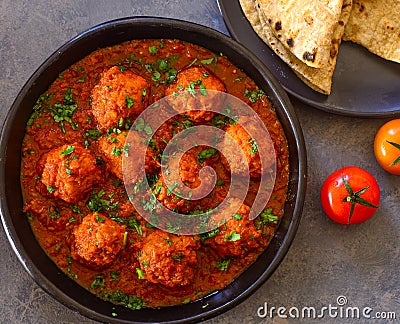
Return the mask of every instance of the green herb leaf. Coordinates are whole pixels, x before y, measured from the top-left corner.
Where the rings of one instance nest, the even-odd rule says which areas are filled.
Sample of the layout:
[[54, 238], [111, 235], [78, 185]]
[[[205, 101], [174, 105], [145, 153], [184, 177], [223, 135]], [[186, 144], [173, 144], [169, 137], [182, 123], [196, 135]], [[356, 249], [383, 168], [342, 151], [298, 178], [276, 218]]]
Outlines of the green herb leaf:
[[65, 133], [66, 131], [64, 125], [64, 121], [71, 125], [72, 129], [77, 129], [78, 125], [72, 121], [72, 118], [76, 109], [77, 109], [77, 105], [74, 100], [72, 94], [72, 89], [68, 88], [64, 95], [63, 103], [55, 103], [51, 109], [50, 108], [50, 113], [53, 118], [55, 122], [60, 123], [61, 130]]
[[200, 61], [201, 63], [207, 65], [212, 63], [214, 59], [215, 58], [208, 58], [210, 59], [205, 59]]
[[110, 276], [113, 281], [119, 281], [119, 275], [118, 271], [110, 271]]
[[96, 212], [95, 218], [96, 222], [102, 223], [106, 220], [105, 219], [104, 217], [100, 217]]
[[47, 189], [49, 193], [54, 193], [56, 190], [56, 188], [51, 187], [53, 186], [47, 185]]
[[219, 233], [219, 228], [217, 227], [211, 231], [204, 233], [200, 234], [200, 237], [203, 242], [207, 239], [214, 237]]
[[128, 219], [128, 226], [135, 229], [140, 236], [143, 236], [142, 228], [140, 223], [141, 222], [136, 219], [132, 217]]
[[145, 279], [144, 273], [143, 272], [140, 268], [136, 268], [136, 272], [138, 276], [138, 279]]
[[100, 138], [102, 134], [102, 132], [96, 129], [90, 129], [85, 132], [83, 136], [85, 138], [89, 138], [93, 140], [96, 140]]
[[238, 241], [241, 237], [242, 236], [234, 231], [231, 231], [224, 239], [225, 242], [229, 241], [232, 242]]
[[267, 226], [271, 224], [275, 224], [276, 225], [278, 223], [279, 217], [273, 214], [272, 213], [272, 208], [270, 207], [261, 212], [261, 213], [258, 217], [255, 222], [256, 228], [259, 229], [264, 226]]
[[117, 157], [119, 157], [121, 155], [122, 151], [122, 150], [118, 148], [115, 146], [114, 146], [111, 152], [111, 153]]
[[264, 91], [260, 89], [249, 91], [251, 90], [246, 89], [244, 92], [244, 96], [248, 98], [250, 102], [255, 103], [258, 99], [264, 95], [265, 95]]
[[164, 238], [164, 239], [168, 244], [168, 246], [171, 246], [173, 243], [172, 239], [171, 241], [168, 237]]
[[153, 55], [157, 54], [158, 52], [158, 50], [156, 46], [150, 46], [149, 49], [149, 53]]
[[101, 190], [96, 193], [97, 192], [93, 191], [89, 200], [87, 204], [87, 206], [91, 211], [96, 212], [100, 212], [106, 210], [115, 210], [118, 206], [118, 200], [114, 203], [111, 202], [111, 200], [104, 199], [103, 197], [105, 194], [105, 190]]
[[60, 153], [60, 156], [63, 157], [70, 154], [74, 152], [75, 148], [75, 146], [68, 145], [67, 148]]
[[221, 258], [217, 261], [216, 265], [214, 262], [213, 267], [215, 268], [222, 271], [227, 271], [229, 268], [231, 261], [231, 259], [229, 258]]
[[215, 148], [210, 148], [208, 149], [203, 150], [198, 154], [197, 158], [201, 164], [202, 163], [206, 160], [205, 159], [209, 158], [214, 155], [217, 151]]
[[125, 100], [126, 106], [129, 110], [134, 104], [134, 99], [132, 98], [127, 94], [126, 93], [126, 98]]
[[171, 258], [177, 261], [181, 261], [185, 255], [181, 252], [179, 254], [173, 255], [172, 254]]
[[250, 138], [252, 139], [249, 139], [248, 143], [249, 143], [251, 149], [250, 153], [251, 155], [255, 155], [258, 151], [258, 145], [255, 139], [254, 138]]
[[126, 294], [119, 290], [117, 290], [117, 291], [109, 293], [101, 294], [97, 295], [101, 298], [105, 300], [109, 301], [113, 303], [118, 304], [133, 310], [139, 310], [147, 305], [146, 304], [141, 298], [140, 298], [134, 295], [130, 295]]
[[99, 289], [103, 290], [105, 287], [105, 280], [103, 276], [101, 275], [97, 275], [93, 280], [89, 288], [92, 290], [101, 288]]

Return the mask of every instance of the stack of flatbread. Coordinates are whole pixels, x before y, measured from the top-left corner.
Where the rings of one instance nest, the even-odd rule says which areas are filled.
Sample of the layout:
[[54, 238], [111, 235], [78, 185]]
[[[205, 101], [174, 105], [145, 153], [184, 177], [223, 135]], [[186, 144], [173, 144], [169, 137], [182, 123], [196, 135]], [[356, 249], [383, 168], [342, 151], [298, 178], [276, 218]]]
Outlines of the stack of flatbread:
[[299, 0], [238, 0], [246, 17], [255, 31], [261, 38], [282, 60], [290, 66], [300, 79], [313, 89], [324, 94], [331, 94], [332, 78], [335, 69], [338, 52], [342, 39], [356, 42], [367, 48], [372, 52], [389, 60], [400, 62], [400, 0], [315, 0], [311, 1]]

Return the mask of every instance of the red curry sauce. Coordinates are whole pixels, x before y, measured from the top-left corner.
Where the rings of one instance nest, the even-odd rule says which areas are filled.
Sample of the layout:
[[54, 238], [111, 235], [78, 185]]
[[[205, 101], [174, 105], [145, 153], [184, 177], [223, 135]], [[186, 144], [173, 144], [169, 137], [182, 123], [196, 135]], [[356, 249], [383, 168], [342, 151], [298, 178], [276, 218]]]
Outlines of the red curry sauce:
[[[282, 216], [288, 182], [288, 151], [286, 138], [276, 115], [267, 98], [252, 80], [236, 67], [222, 54], [216, 54], [199, 46], [177, 40], [137, 40], [97, 50], [61, 73], [59, 77], [39, 99], [28, 122], [24, 141], [21, 180], [25, 203], [25, 209], [36, 237], [51, 259], [67, 274], [81, 285], [102, 298], [122, 304], [130, 303], [130, 308], [156, 307], [186, 303], [197, 299], [213, 291], [221, 289], [231, 282], [253, 262], [269, 243]], [[266, 206], [268, 217], [262, 222], [255, 220], [257, 245], [239, 257], [221, 257], [206, 239], [196, 238], [194, 276], [192, 281], [179, 285], [149, 282], [146, 278], [140, 258], [146, 255], [145, 244], [147, 238], [156, 230], [134, 211], [121, 180], [111, 173], [99, 148], [98, 137], [105, 132], [97, 123], [92, 111], [92, 92], [103, 72], [117, 65], [120, 71], [131, 71], [145, 79], [150, 86], [146, 94], [150, 104], [163, 97], [168, 86], [174, 83], [177, 72], [189, 66], [205, 68], [222, 81], [227, 92], [246, 102], [259, 114], [271, 134], [277, 157], [277, 175], [272, 197]], [[90, 152], [97, 162], [99, 175], [77, 201], [69, 202], [54, 196], [55, 188], [43, 183], [44, 169], [50, 151], [63, 147], [61, 156], [70, 154], [68, 148], [77, 150], [78, 146]], [[123, 247], [116, 246], [117, 256], [104, 267], [97, 269], [73, 257], [79, 247], [73, 247], [72, 236], [80, 234], [74, 229], [82, 223], [84, 218], [97, 210], [102, 217], [106, 217], [119, 225], [122, 230], [119, 237], [123, 237]], [[249, 202], [258, 190], [257, 180], [252, 179], [248, 196]], [[217, 154], [213, 155], [209, 161], [216, 169], [222, 168]], [[128, 129], [131, 120], [123, 119], [116, 127], [122, 130]], [[171, 262], [179, 263], [181, 259], [176, 257]], [[167, 235], [165, 249], [170, 246]], [[222, 188], [229, 184], [220, 182]], [[69, 164], [64, 167], [71, 172]], [[73, 154], [68, 162], [72, 164]]]

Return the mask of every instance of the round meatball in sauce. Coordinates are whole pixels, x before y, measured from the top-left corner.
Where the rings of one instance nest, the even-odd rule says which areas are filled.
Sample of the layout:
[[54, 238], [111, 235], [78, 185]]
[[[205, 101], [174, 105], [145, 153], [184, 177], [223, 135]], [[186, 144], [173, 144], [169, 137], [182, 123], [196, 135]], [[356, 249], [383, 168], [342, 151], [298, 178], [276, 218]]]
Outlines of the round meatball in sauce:
[[41, 182], [47, 187], [48, 193], [69, 203], [74, 203], [84, 198], [87, 193], [91, 190], [92, 186], [100, 182], [101, 178], [101, 172], [96, 163], [96, 157], [92, 152], [86, 149], [80, 143], [74, 143], [69, 145], [67, 144], [48, 152], [46, 156], [41, 178]]
[[253, 251], [260, 247], [261, 231], [257, 230], [254, 222], [248, 219], [250, 208], [243, 203], [237, 212], [228, 217], [225, 223], [219, 227], [218, 233], [214, 236], [205, 240], [205, 244], [208, 245], [214, 249], [220, 257], [243, 257], [248, 251]]
[[123, 119], [139, 115], [148, 105], [150, 87], [147, 81], [142, 77], [129, 70], [121, 71], [118, 66], [114, 66], [102, 74], [98, 84], [92, 89], [92, 112], [98, 123], [100, 129], [107, 130], [105, 129], [116, 127], [121, 118]]
[[[214, 169], [212, 162], [212, 158], [219, 155], [215, 149], [202, 145], [192, 148], [187, 151], [179, 158], [172, 156], [166, 168], [168, 172], [168, 178], [166, 179], [161, 175], [158, 181], [154, 187], [154, 193], [158, 199], [167, 209], [187, 214], [195, 210], [202, 210], [204, 205], [207, 206], [206, 210], [217, 206], [224, 198], [224, 196], [216, 193], [216, 191], [222, 191], [220, 186], [216, 187], [215, 185], [220, 179], [221, 175], [217, 173], [215, 177], [210, 169]], [[182, 186], [177, 186], [179, 182]], [[202, 168], [209, 167], [206, 169]]]
[[[253, 178], [259, 178], [264, 172], [269, 171], [271, 166], [275, 163], [275, 153], [273, 148], [268, 139], [262, 136], [257, 128], [256, 124], [252, 121], [251, 117], [240, 117], [236, 124], [230, 124], [225, 129], [226, 135], [220, 145], [221, 154], [230, 158], [231, 166], [225, 157], [221, 156], [221, 160], [228, 171], [241, 176], [245, 176], [249, 175]], [[270, 152], [265, 152], [265, 165], [262, 166], [258, 149], [260, 146], [267, 147]], [[237, 153], [238, 149], [241, 149], [244, 155], [245, 160]], [[253, 134], [258, 135], [257, 139], [252, 137], [248, 132], [249, 131]], [[248, 165], [248, 171], [244, 166]]]
[[124, 236], [125, 231], [123, 227], [114, 221], [99, 213], [95, 212], [84, 217], [82, 223], [74, 227], [72, 232], [71, 253], [71, 257], [75, 260], [93, 269], [103, 269], [111, 265], [124, 245]]
[[[215, 110], [217, 111], [224, 101], [224, 97], [218, 95], [215, 91], [222, 92], [227, 92], [224, 84], [220, 79], [205, 68], [201, 67], [190, 67], [179, 72], [176, 77], [176, 82], [170, 85], [166, 90], [165, 95], [168, 96], [167, 101], [174, 110], [189, 117], [189, 119], [195, 122], [202, 122], [211, 120], [215, 114]], [[215, 90], [209, 94], [208, 90]]]
[[100, 151], [105, 160], [108, 170], [121, 180], [125, 181], [126, 184], [133, 184], [141, 180], [139, 178], [141, 163], [138, 163], [139, 159], [143, 159], [138, 152], [145, 152], [144, 168], [146, 172], [151, 173], [158, 172], [159, 168], [159, 164], [156, 158], [156, 152], [150, 148], [145, 144], [146, 140], [140, 136], [136, 131], [117, 131], [107, 135], [101, 136], [98, 141]]
[[168, 287], [184, 286], [192, 282], [195, 274], [195, 270], [197, 263], [197, 251], [200, 247], [199, 237], [195, 236], [175, 235], [160, 230], [156, 230], [147, 237], [141, 251], [139, 260], [141, 269], [144, 273], [145, 277], [149, 282], [161, 284]]

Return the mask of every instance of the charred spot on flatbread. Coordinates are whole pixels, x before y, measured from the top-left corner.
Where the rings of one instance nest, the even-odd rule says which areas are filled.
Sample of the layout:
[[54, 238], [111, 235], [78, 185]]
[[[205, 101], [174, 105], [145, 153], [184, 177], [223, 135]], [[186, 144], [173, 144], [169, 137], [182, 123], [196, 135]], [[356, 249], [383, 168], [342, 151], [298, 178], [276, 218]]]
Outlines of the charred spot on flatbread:
[[316, 53], [315, 55], [315, 53], [305, 52], [304, 51], [303, 58], [303, 59], [310, 62], [314, 62], [315, 60]]
[[275, 30], [278, 31], [282, 29], [282, 25], [280, 21], [277, 21], [275, 24]]
[[292, 38], [289, 38], [287, 41], [287, 43], [289, 47], [293, 47], [294, 46], [294, 42]]

